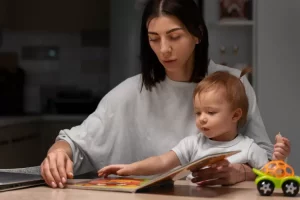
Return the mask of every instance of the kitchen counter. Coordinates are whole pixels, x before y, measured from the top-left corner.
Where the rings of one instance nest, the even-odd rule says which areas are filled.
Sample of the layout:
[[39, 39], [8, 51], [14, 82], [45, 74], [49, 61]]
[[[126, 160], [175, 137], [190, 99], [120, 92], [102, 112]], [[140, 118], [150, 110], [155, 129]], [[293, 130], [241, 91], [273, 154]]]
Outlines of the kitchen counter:
[[5, 117], [7, 116], [1, 116], [0, 119], [0, 127], [3, 127], [11, 125], [27, 123], [33, 123], [47, 121], [66, 121], [64, 122], [71, 121], [79, 121], [81, 122], [86, 119], [88, 115], [39, 115], [35, 116], [11, 116]]

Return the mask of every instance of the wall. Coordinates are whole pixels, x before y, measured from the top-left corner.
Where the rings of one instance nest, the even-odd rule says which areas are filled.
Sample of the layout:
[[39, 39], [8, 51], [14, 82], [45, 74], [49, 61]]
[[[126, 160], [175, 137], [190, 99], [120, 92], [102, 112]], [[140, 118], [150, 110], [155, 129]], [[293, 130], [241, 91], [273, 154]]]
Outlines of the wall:
[[[208, 29], [209, 37], [209, 53], [210, 57], [217, 63], [226, 62], [231, 67], [238, 63], [243, 63], [252, 64], [252, 25], [235, 25], [231, 26], [219, 24], [219, 0], [203, 0], [204, 8], [204, 18]], [[239, 47], [239, 51], [237, 55], [233, 53], [233, 48], [235, 44]], [[224, 55], [221, 54], [220, 49], [223, 45], [227, 49]]]
[[300, 15], [299, 11], [300, 7], [300, 0], [294, 0], [286, 1], [278, 0], [265, 0], [257, 2], [258, 9], [257, 16], [258, 20], [257, 29], [257, 90], [258, 102], [269, 136], [274, 140], [275, 134], [280, 131], [282, 135], [290, 139], [292, 146], [292, 152], [288, 162], [296, 169], [296, 172], [300, 173], [300, 165], [298, 153], [300, 149], [297, 143], [300, 139], [299, 129], [300, 97], [300, 88], [299, 90], [300, 81], [299, 77], [300, 73], [299, 62], [300, 53], [299, 49], [300, 43], [300, 32], [299, 23]]
[[141, 15], [141, 11], [140, 6], [143, 1], [128, 0], [124, 1], [115, 0], [111, 0], [110, 3], [110, 54], [110, 88], [112, 88], [127, 78], [136, 74], [139, 72], [139, 32]]
[[[26, 71], [27, 77], [27, 83], [25, 86], [25, 111], [30, 112], [40, 112], [41, 108], [40, 101], [40, 91], [41, 87], [70, 86], [76, 86], [85, 89], [90, 89], [96, 92], [107, 90], [108, 86], [108, 76], [106, 72], [108, 67], [109, 52], [108, 47], [81, 47], [81, 41], [80, 32], [9, 32], [5, 31], [3, 34], [3, 44], [0, 50], [1, 52], [12, 51], [18, 52], [20, 58], [19, 62], [21, 67]], [[34, 45], [58, 46], [60, 50], [59, 60], [21, 60], [21, 52], [22, 46], [28, 46], [26, 45], [36, 46]]]

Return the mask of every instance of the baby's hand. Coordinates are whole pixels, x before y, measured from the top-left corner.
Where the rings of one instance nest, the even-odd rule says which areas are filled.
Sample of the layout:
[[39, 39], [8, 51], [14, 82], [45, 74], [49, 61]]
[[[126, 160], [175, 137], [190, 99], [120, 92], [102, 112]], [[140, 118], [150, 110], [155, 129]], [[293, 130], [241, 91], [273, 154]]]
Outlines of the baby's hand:
[[115, 175], [125, 176], [132, 175], [134, 171], [133, 172], [133, 167], [130, 165], [120, 164], [118, 165], [110, 165], [103, 168], [98, 171], [98, 176], [101, 177], [101, 176], [106, 177], [111, 174], [117, 174]]
[[276, 160], [284, 160], [289, 156], [291, 149], [290, 142], [287, 138], [283, 137], [279, 134], [277, 134], [275, 140], [276, 138], [276, 142], [274, 146], [273, 158], [271, 159]]

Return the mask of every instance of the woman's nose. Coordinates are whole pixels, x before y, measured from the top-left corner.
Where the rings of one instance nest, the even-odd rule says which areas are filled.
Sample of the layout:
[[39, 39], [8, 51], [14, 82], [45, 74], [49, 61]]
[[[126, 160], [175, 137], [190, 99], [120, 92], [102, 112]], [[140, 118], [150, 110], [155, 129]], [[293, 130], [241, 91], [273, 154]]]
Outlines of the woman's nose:
[[171, 47], [168, 43], [169, 42], [162, 41], [160, 50], [162, 54], [166, 54], [171, 53], [172, 48]]

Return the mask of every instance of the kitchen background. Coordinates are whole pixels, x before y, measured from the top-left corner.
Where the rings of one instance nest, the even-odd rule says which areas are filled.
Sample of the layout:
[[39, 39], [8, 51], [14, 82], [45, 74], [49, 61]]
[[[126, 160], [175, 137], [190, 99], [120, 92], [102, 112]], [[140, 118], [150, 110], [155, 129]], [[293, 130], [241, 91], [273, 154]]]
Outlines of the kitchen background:
[[[2, 159], [0, 168], [6, 168], [25, 167], [39, 165], [60, 130], [80, 124], [90, 113], [94, 111], [101, 98], [112, 88], [128, 77], [139, 73], [138, 57], [139, 47], [139, 27], [142, 4], [146, 0], [66, 0], [62, 1], [56, 0], [51, 1], [37, 0], [0, 0], [0, 155]], [[292, 142], [297, 141], [297, 120], [300, 110], [296, 103], [300, 100], [297, 77], [299, 49], [299, 24], [297, 20], [300, 16], [297, 10], [300, 6], [300, 1], [292, 0], [287, 3], [280, 0], [240, 0], [244, 4], [233, 5], [229, 8], [224, 7], [221, 0], [195, 0], [202, 8], [204, 17], [209, 31], [210, 49], [210, 56], [215, 62], [225, 64], [231, 67], [241, 68], [246, 65], [253, 67], [253, 72], [249, 79], [257, 94], [258, 102], [268, 133], [273, 143], [275, 134], [279, 131], [285, 136], [289, 137]], [[289, 162], [300, 171], [300, 164], [294, 154], [296, 146], [292, 144], [293, 151]], [[243, 14], [236, 12], [225, 12], [238, 6], [244, 7]], [[288, 114], [289, 118], [282, 114]]]

